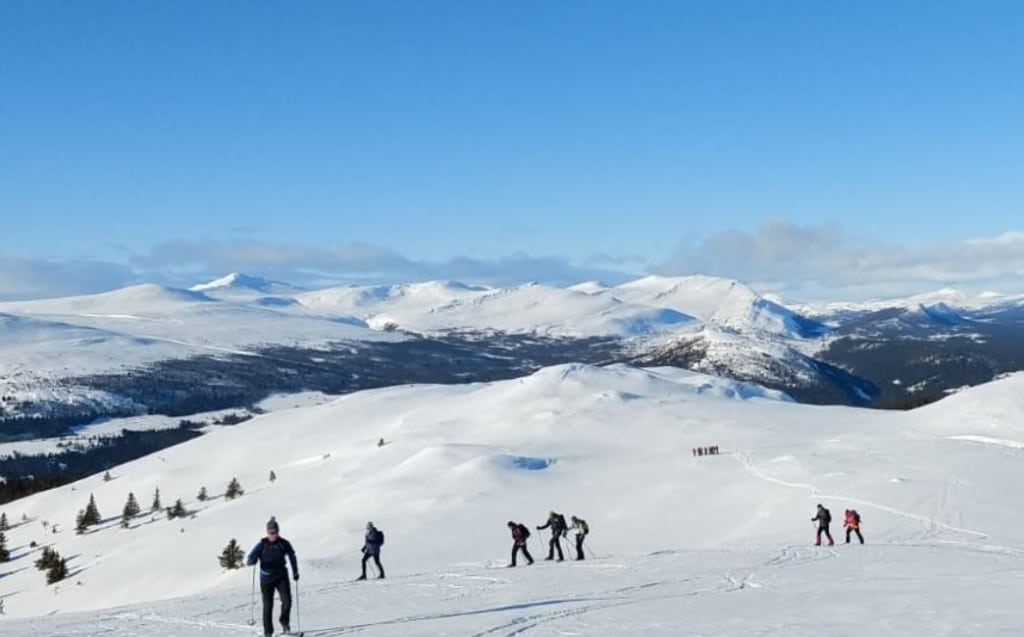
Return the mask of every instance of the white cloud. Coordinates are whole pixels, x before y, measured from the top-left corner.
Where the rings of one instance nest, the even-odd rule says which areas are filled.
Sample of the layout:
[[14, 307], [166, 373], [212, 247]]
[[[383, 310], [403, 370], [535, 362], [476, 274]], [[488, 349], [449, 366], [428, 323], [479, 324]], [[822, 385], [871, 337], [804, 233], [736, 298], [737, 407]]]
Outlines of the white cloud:
[[139, 275], [131, 268], [123, 264], [89, 259], [62, 261], [13, 257], [0, 257], [0, 300], [49, 297], [100, 292], [131, 284], [139, 280]]
[[1024, 232], [1009, 232], [994, 238], [978, 238], [956, 242], [900, 244], [868, 241], [854, 236], [837, 225], [803, 226], [784, 220], [764, 222], [755, 232], [729, 231], [715, 234], [700, 242], [681, 244], [668, 259], [652, 269], [664, 275], [699, 272], [731, 277], [750, 282], [767, 291], [779, 292], [791, 297], [806, 296], [840, 298], [905, 294], [943, 286], [980, 287], [994, 286], [1018, 292], [1024, 285]]

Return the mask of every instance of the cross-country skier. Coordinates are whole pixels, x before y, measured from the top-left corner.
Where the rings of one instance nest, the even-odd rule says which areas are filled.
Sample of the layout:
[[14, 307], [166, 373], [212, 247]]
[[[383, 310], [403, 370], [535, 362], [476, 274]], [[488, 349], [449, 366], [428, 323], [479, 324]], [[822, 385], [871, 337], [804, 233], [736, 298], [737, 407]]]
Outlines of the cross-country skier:
[[847, 509], [845, 513], [846, 541], [848, 545], [851, 541], [851, 533], [855, 533], [859, 539], [860, 543], [864, 545], [864, 539], [860, 529], [861, 518], [859, 513], [853, 509]]
[[557, 549], [558, 555], [558, 561], [564, 561], [564, 555], [561, 547], [560, 540], [567, 532], [567, 524], [563, 515], [553, 510], [549, 512], [549, 518], [545, 524], [537, 527], [537, 530], [551, 529], [551, 539], [549, 543], [549, 555], [545, 560], [550, 561], [554, 559], [554, 553]]
[[385, 574], [380, 559], [381, 548], [384, 542], [384, 534], [374, 526], [373, 522], [367, 522], [366, 529], [365, 542], [362, 550], [363, 554], [362, 563], [362, 573], [358, 580], [367, 580], [366, 569], [368, 561], [372, 558], [374, 561], [379, 572], [378, 579], [385, 579]]
[[819, 503], [817, 506], [817, 514], [811, 521], [818, 521], [818, 528], [816, 536], [816, 545], [820, 546], [823, 532], [828, 539], [830, 547], [835, 544], [830, 532], [830, 526], [832, 518], [829, 510]]
[[506, 524], [510, 530], [514, 542], [512, 550], [511, 563], [507, 566], [514, 567], [517, 565], [517, 554], [521, 551], [528, 561], [529, 566], [535, 562], [528, 550], [527, 543], [530, 533], [528, 529], [525, 525], [511, 521]]
[[277, 591], [281, 601], [281, 613], [279, 619], [283, 633], [290, 633], [290, 613], [292, 601], [286, 559], [291, 563], [293, 579], [297, 581], [299, 577], [296, 555], [291, 543], [279, 535], [279, 526], [275, 518], [271, 517], [266, 526], [266, 536], [248, 553], [247, 564], [253, 566], [260, 562], [260, 582], [263, 604], [264, 637], [273, 637], [273, 612], [274, 592]]
[[584, 560], [585, 558], [583, 547], [586, 536], [589, 534], [589, 526], [586, 521], [574, 515], [571, 517], [572, 525], [570, 528], [576, 532], [575, 536], [576, 544], [576, 551], [577, 555], [576, 560]]

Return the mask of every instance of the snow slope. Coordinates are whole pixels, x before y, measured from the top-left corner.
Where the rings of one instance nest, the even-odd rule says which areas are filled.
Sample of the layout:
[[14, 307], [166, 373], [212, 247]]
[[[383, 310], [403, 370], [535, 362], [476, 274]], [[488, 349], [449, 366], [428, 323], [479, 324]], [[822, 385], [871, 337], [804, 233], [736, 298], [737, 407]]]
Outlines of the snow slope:
[[314, 346], [335, 341], [400, 340], [401, 335], [387, 334], [371, 329], [360, 319], [342, 314], [320, 317], [289, 313], [250, 297], [218, 299], [198, 291], [176, 289], [146, 284], [97, 295], [0, 304], [0, 377], [12, 374], [17, 370], [28, 370], [36, 377], [51, 375], [69, 375], [141, 365], [155, 361], [206, 354], [250, 354], [255, 347], [271, 344]]
[[[1024, 496], [1006, 488], [1023, 469], [1019, 446], [978, 443], [978, 438], [1024, 444], [1020, 427], [1024, 374], [961, 393], [934, 407], [908, 413], [802, 406], [766, 390], [675, 369], [564, 365], [511, 381], [460, 386], [412, 386], [356, 393], [323, 405], [270, 414], [119, 467], [112, 482], [92, 478], [4, 506], [11, 520], [32, 520], [8, 533], [15, 560], [0, 567], [7, 618], [0, 623], [0, 634], [105, 635], [237, 635], [249, 633], [249, 571], [220, 572], [215, 557], [231, 536], [249, 546], [260, 536], [265, 519], [275, 514], [298, 550], [303, 571], [301, 609], [308, 635], [464, 635], [1015, 635], [1024, 616], [1019, 609]], [[551, 508], [589, 520], [594, 560], [507, 570], [507, 519], [538, 525]], [[181, 522], [143, 516], [126, 532], [113, 519], [82, 537], [70, 533], [74, 515], [93, 493], [104, 516], [117, 514], [130, 490], [146, 505], [157, 486], [166, 504], [181, 496], [196, 516]], [[839, 518], [846, 505], [863, 513], [868, 546], [812, 548], [810, 519], [816, 502], [825, 502]], [[362, 527], [369, 518], [385, 530], [387, 581], [354, 584]], [[73, 576], [60, 586], [47, 588], [32, 566], [29, 541], [51, 541], [71, 562]], [[235, 475], [247, 490], [242, 499], [196, 503], [194, 495], [202, 485], [217, 493]], [[724, 455], [694, 459], [692, 446], [720, 444]], [[44, 535], [40, 521], [60, 522], [60, 534]], [[536, 531], [530, 550], [541, 551]]]

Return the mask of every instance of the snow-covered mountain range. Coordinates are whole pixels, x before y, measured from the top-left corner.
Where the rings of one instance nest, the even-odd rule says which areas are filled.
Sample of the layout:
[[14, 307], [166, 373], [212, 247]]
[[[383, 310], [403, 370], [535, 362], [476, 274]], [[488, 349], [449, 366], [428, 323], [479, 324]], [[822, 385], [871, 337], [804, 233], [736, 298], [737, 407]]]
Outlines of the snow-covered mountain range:
[[[99, 475], [6, 505], [12, 561], [0, 566], [4, 611], [0, 633], [123, 637], [249, 634], [251, 572], [221, 570], [216, 557], [232, 537], [248, 548], [261, 536], [265, 520], [275, 515], [299, 554], [301, 625], [310, 637], [350, 634], [411, 637], [434, 635], [724, 635], [762, 633], [797, 635], [1014, 634], [1021, 618], [1017, 600], [1024, 500], [1006, 487], [1021, 470], [1024, 377], [1015, 375], [959, 394], [911, 413], [802, 405], [770, 390], [673, 368], [561, 365], [519, 379], [454, 386], [407, 386], [355, 393], [323, 405], [274, 412], [113, 469], [109, 482]], [[550, 509], [586, 518], [592, 530], [586, 561], [508, 569], [507, 519], [540, 525]], [[815, 548], [810, 520], [819, 501], [840, 518], [845, 507], [859, 509], [868, 544]], [[388, 534], [383, 557], [388, 580], [356, 583], [362, 529], [370, 519]], [[176, 520], [145, 512], [120, 529], [119, 513], [130, 492], [147, 508], [157, 487], [166, 507], [180, 497], [190, 515]], [[49, 587], [31, 563], [46, 545], [68, 558], [70, 578]], [[93, 495], [104, 520], [80, 536], [73, 531], [75, 517]], [[234, 477], [246, 492], [234, 501], [219, 496]], [[720, 445], [722, 455], [696, 458], [694, 446]], [[542, 533], [535, 530], [529, 548], [543, 558]], [[196, 500], [203, 486], [214, 498]]]
[[[878, 373], [876, 360], [862, 364], [865, 338], [873, 347], [889, 338], [944, 339], [954, 333], [988, 344], [1014, 336], [991, 331], [1006, 325], [1024, 326], [1024, 300], [994, 294], [970, 295], [947, 290], [928, 295], [875, 303], [785, 307], [737, 281], [706, 276], [646, 277], [617, 286], [590, 282], [562, 289], [533, 283], [504, 289], [440, 281], [381, 286], [342, 286], [312, 291], [238, 272], [187, 290], [144, 284], [95, 295], [0, 304], [0, 395], [19, 397], [24, 402], [53, 394], [55, 382], [81, 402], [97, 387], [81, 387], [82, 376], [131, 373], [172, 360], [281, 356], [281, 348], [344, 350], [355, 345], [412, 343], [456, 334], [533, 336], [559, 340], [610, 339], [621, 344], [614, 360], [678, 365], [784, 389], [800, 399], [818, 402], [869, 403], [896, 387], [917, 386], [927, 378], [920, 366], [894, 374]], [[988, 375], [1018, 369], [1014, 357]], [[324, 366], [309, 354], [305, 364]]]

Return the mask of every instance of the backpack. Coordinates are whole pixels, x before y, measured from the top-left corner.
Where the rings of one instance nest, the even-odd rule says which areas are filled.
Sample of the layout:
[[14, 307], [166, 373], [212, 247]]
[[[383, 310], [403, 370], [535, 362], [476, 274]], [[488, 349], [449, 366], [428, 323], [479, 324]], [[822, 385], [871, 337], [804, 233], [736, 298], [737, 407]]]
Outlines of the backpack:
[[859, 525], [861, 521], [861, 517], [859, 513], [855, 510], [852, 511], [854, 521]]
[[530, 533], [529, 528], [522, 524], [519, 524], [517, 527], [521, 534], [524, 540], [530, 537]]
[[588, 523], [584, 520], [580, 519], [578, 521], [580, 528], [584, 534], [589, 534], [590, 529]]
[[384, 544], [384, 534], [381, 530], [377, 530], [377, 535], [379, 542], [377, 543], [381, 546], [385, 545]]
[[568, 527], [567, 523], [563, 514], [558, 514], [556, 518], [561, 530], [565, 531]]

